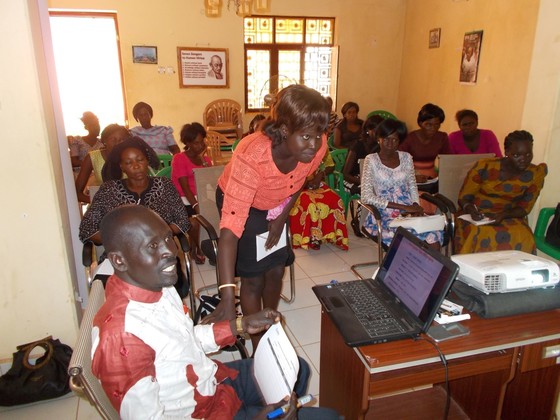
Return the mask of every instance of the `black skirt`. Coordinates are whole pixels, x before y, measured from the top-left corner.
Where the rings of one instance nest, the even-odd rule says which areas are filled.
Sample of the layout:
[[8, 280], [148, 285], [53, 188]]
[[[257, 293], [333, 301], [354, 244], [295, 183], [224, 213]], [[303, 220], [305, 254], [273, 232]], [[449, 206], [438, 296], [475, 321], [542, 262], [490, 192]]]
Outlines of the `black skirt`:
[[[261, 210], [251, 207], [249, 213], [244, 230], [238, 244], [236, 271], [238, 276], [247, 278], [256, 277], [277, 266], [290, 266], [294, 261], [295, 257], [291, 247], [291, 242], [287, 240], [288, 245], [268, 255], [259, 261], [256, 260], [256, 236], [268, 231], [267, 210]], [[216, 192], [216, 202], [220, 216], [223, 204], [224, 193], [218, 185]], [[286, 235], [289, 228], [288, 223], [286, 223]]]

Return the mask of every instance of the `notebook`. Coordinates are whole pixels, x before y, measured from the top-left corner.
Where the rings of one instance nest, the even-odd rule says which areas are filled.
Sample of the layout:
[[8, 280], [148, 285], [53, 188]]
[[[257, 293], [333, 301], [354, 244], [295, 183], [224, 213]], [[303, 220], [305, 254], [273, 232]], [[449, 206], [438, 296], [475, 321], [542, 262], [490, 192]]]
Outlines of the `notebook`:
[[379, 270], [373, 279], [359, 280], [314, 286], [313, 290], [326, 312], [338, 329], [345, 342], [350, 346], [356, 346], [380, 343], [415, 337], [428, 330], [459, 271], [458, 265], [420, 240], [400, 226], [396, 232]]

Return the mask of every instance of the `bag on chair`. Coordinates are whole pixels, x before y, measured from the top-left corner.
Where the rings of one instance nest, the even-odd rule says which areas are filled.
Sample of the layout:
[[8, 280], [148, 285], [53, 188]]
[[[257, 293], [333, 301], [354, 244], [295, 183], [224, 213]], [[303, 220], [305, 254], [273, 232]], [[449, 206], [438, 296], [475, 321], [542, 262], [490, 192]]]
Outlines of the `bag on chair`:
[[550, 224], [547, 229], [545, 237], [545, 242], [553, 246], [560, 248], [560, 202], [556, 208], [555, 213]]
[[[29, 403], [59, 397], [70, 392], [69, 383], [68, 367], [72, 354], [72, 350], [68, 345], [62, 344], [58, 339], [54, 339], [50, 336], [41, 340], [18, 346], [17, 352], [13, 353], [13, 365], [6, 374], [0, 377], [0, 406], [10, 406]], [[39, 347], [45, 351], [44, 355], [38, 358], [34, 364], [29, 363], [29, 358], [33, 350]]]

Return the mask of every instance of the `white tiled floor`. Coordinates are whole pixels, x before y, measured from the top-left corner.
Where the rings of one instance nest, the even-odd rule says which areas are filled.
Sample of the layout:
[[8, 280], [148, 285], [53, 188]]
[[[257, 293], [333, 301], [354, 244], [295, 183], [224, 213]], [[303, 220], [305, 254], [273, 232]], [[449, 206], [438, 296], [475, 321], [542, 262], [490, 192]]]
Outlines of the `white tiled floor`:
[[[319, 251], [295, 249], [296, 259], [295, 265], [296, 289], [296, 299], [292, 304], [280, 303], [279, 310], [284, 314], [286, 331], [299, 355], [309, 362], [312, 370], [312, 375], [309, 385], [309, 392], [319, 398], [320, 305], [311, 289], [313, 285], [326, 283], [333, 279], [340, 281], [352, 280], [356, 278], [350, 270], [352, 264], [376, 259], [377, 251], [372, 242], [364, 239], [356, 238], [349, 228], [350, 251], [343, 251], [331, 245], [323, 245]], [[16, 408], [0, 408], [0, 419], [34, 419], [39, 418], [64, 420], [69, 419], [84, 420], [100, 418], [94, 408], [86, 401], [71, 394], [59, 399]], [[214, 268], [207, 264], [199, 266], [193, 265], [195, 286], [216, 284]], [[233, 360], [234, 354], [224, 352], [214, 357], [224, 361]], [[284, 280], [284, 294], [289, 295], [289, 274], [287, 269]], [[361, 272], [364, 276], [372, 274], [375, 267], [370, 267]]]

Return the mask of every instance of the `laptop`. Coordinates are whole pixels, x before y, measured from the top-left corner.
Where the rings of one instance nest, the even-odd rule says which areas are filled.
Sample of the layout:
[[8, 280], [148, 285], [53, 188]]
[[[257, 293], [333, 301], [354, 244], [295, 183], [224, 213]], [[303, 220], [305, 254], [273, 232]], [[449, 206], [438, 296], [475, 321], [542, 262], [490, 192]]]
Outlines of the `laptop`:
[[399, 226], [383, 261], [374, 278], [339, 283], [334, 281], [329, 284], [315, 286], [312, 288], [324, 309], [338, 329], [345, 342], [350, 346], [357, 346], [381, 343], [415, 337], [428, 330], [459, 271], [458, 265], [432, 248], [402, 227]]

